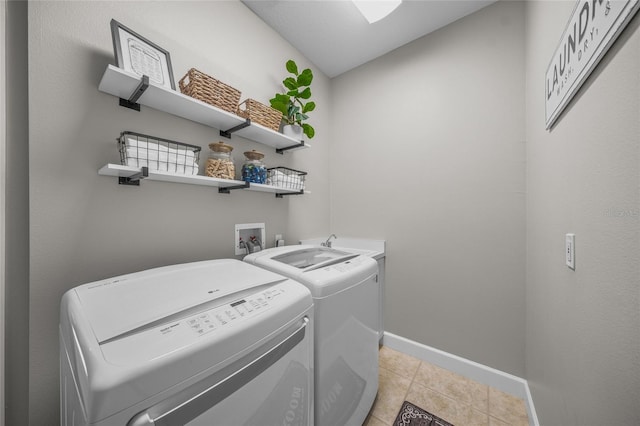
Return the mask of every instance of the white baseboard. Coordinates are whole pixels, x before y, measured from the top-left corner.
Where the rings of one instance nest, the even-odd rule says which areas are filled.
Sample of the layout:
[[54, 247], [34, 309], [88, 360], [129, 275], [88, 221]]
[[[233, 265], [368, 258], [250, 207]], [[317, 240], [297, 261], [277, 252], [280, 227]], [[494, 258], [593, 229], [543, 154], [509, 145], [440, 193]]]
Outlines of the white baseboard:
[[481, 383], [518, 397], [524, 399], [528, 413], [530, 426], [539, 426], [539, 424], [527, 381], [521, 378], [481, 364], [393, 334], [384, 331], [383, 344], [391, 348], [459, 374]]

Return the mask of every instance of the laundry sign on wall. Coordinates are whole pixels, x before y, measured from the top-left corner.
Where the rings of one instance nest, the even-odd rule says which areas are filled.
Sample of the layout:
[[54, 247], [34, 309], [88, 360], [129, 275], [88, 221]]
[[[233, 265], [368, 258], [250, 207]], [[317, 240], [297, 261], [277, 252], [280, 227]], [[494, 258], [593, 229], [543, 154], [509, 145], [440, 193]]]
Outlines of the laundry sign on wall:
[[640, 0], [578, 0], [573, 12], [562, 36], [558, 47], [554, 53], [546, 72], [545, 99], [546, 128], [549, 129], [595, 67], [639, 8]]

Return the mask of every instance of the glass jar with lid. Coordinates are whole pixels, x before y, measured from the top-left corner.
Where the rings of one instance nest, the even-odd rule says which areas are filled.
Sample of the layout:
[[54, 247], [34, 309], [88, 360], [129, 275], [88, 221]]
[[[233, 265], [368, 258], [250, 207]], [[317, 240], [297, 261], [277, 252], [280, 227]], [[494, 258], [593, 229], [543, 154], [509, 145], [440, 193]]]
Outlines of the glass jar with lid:
[[206, 163], [205, 174], [208, 176], [223, 179], [235, 179], [235, 166], [231, 154], [233, 147], [221, 141], [209, 144], [210, 152]]
[[255, 150], [244, 152], [246, 158], [241, 171], [243, 181], [264, 184], [267, 179], [267, 169], [262, 160], [264, 158], [264, 154]]

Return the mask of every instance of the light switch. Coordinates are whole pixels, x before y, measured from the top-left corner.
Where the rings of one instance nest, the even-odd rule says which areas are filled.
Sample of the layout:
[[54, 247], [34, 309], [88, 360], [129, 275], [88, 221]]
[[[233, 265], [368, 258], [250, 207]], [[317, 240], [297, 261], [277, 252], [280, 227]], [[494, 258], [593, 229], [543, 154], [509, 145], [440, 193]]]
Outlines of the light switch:
[[566, 265], [573, 270], [575, 270], [575, 234], [570, 233], [565, 235], [565, 249]]

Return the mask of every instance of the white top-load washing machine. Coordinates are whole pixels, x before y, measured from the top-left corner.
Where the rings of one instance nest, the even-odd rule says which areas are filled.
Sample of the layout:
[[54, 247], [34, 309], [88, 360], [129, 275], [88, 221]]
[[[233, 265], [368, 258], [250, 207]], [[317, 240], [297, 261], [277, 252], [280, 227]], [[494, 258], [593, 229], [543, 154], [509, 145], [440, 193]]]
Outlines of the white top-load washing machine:
[[377, 262], [371, 258], [324, 247], [297, 245], [269, 249], [246, 256], [245, 261], [289, 277], [307, 286], [311, 291], [314, 300], [315, 342], [315, 426], [362, 425], [374, 401], [378, 386], [378, 305]]
[[60, 325], [61, 379], [61, 425], [112, 425], [123, 426], [162, 425], [166, 426], [313, 425], [313, 305], [309, 290], [297, 282], [237, 260], [214, 260], [164, 267], [85, 284], [68, 291], [62, 298]]

